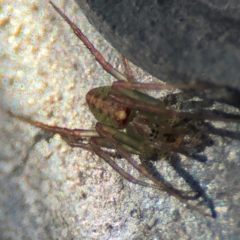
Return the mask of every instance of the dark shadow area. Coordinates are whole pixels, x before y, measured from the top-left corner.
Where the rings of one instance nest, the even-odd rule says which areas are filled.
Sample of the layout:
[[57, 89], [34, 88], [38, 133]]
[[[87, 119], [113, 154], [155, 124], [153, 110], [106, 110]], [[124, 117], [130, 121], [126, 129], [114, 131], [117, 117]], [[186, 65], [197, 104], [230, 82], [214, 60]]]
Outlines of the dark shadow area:
[[197, 207], [205, 207], [202, 205], [206, 205], [206, 209], [209, 208], [211, 212], [212, 218], [216, 218], [217, 214], [215, 210], [213, 200], [208, 197], [205, 191], [201, 186], [199, 182], [189, 173], [181, 166], [181, 161], [180, 156], [177, 155], [179, 154], [170, 154], [168, 159], [168, 163], [171, 165], [178, 175], [180, 177], [184, 179], [184, 180], [189, 186], [192, 190], [190, 191], [185, 191], [175, 188], [171, 183], [167, 182], [154, 165], [149, 161], [142, 161], [142, 163], [149, 172], [154, 175], [157, 179], [165, 184], [165, 185], [183, 198], [187, 200], [191, 200], [195, 202]]
[[171, 166], [172, 166], [179, 176], [183, 178], [188, 185], [195, 191], [199, 193], [199, 197], [201, 197], [203, 201], [201, 204], [204, 203], [211, 211], [213, 219], [217, 217], [217, 214], [215, 210], [213, 200], [208, 197], [204, 189], [203, 189], [198, 181], [182, 167], [181, 162], [181, 160], [179, 156], [175, 155], [175, 156], [170, 158], [168, 162], [169, 162]]
[[206, 88], [196, 88], [197, 85], [191, 85], [195, 88], [189, 88], [189, 90], [185, 89], [183, 93], [178, 94], [171, 94], [174, 98], [174, 95], [177, 97], [179, 95], [183, 99], [189, 99], [194, 97], [198, 97], [205, 100], [204, 101], [205, 107], [210, 106], [214, 103], [212, 102], [217, 102], [227, 104], [233, 106], [237, 108], [240, 108], [240, 90], [234, 88], [229, 86], [221, 86], [213, 84], [209, 84], [210, 80], [209, 82], [201, 81], [199, 80], [200, 84], [204, 85], [205, 84], [206, 84]]
[[233, 106], [237, 108], [240, 108], [240, 90], [234, 88], [229, 86], [224, 86], [215, 88], [215, 85], [213, 85], [212, 88], [206, 89], [200, 89], [193, 91], [190, 92], [191, 96], [197, 96], [203, 99], [210, 101], [215, 101]]

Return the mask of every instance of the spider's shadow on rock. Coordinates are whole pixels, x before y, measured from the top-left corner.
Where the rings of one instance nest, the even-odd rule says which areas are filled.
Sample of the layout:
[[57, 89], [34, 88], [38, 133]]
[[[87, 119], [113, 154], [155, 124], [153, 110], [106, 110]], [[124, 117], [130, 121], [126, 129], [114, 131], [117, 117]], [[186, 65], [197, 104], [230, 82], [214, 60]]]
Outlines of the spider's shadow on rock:
[[[200, 114], [207, 117], [209, 115], [218, 117], [222, 119], [230, 119], [226, 122], [232, 123], [231, 119], [237, 119], [239, 124], [240, 120], [240, 91], [228, 87], [228, 88], [221, 90], [225, 92], [225, 94], [219, 96], [219, 92], [213, 91], [186, 91], [178, 93], [172, 93], [163, 98], [162, 99], [167, 107], [171, 107], [174, 106], [181, 111], [186, 111], [193, 110], [193, 113]], [[240, 138], [240, 131], [233, 130], [229, 130], [222, 128], [217, 128], [210, 123], [204, 121], [196, 121], [201, 125], [199, 131], [204, 131], [210, 134], [216, 135], [222, 137], [227, 137], [232, 139], [239, 140]], [[188, 99], [192, 99], [195, 97], [201, 97], [201, 100], [190, 100]], [[213, 106], [216, 102], [220, 105], [213, 109]], [[233, 95], [230, 93], [234, 93]], [[216, 100], [213, 99], [216, 98]]]
[[202, 203], [205, 203], [207, 207], [211, 210], [212, 216], [214, 218], [218, 217], [217, 216], [217, 214], [215, 210], [213, 200], [207, 196], [206, 192], [201, 186], [199, 182], [189, 173], [183, 168], [181, 164], [181, 160], [179, 156], [175, 155], [175, 156], [170, 158], [168, 162], [170, 164], [180, 177], [184, 179], [186, 183], [190, 186], [191, 189], [199, 193], [200, 194], [196, 197], [199, 198], [201, 197], [203, 201]]
[[[188, 195], [184, 196], [183, 193], [184, 191], [175, 188], [171, 183], [167, 182], [166, 182], [165, 178], [164, 178], [153, 164], [151, 161], [146, 162], [146, 161], [142, 162], [142, 163], [149, 172], [155, 176], [158, 180], [162, 182], [169, 188], [173, 190], [187, 200], [198, 201], [197, 205], [198, 204], [207, 206], [210, 210], [213, 218], [217, 218], [217, 214], [215, 210], [213, 200], [208, 197], [205, 190], [201, 187], [200, 183], [189, 173], [182, 167], [181, 163], [181, 159], [179, 155], [177, 154], [170, 154], [167, 162], [171, 165], [178, 175], [180, 177], [187, 183], [193, 192], [198, 193], [194, 195]], [[201, 197], [201, 201], [199, 200]]]

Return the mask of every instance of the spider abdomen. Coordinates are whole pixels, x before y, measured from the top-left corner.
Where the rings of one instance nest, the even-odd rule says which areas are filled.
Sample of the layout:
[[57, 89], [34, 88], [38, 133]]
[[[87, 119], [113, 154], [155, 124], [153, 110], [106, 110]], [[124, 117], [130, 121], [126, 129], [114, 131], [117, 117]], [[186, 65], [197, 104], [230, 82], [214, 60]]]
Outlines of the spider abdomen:
[[131, 113], [131, 110], [123, 105], [109, 98], [109, 92], [112, 91], [111, 87], [98, 87], [100, 88], [95, 88], [90, 90], [87, 94], [86, 97], [86, 101], [88, 105], [90, 110], [94, 116], [99, 122], [107, 124], [109, 126], [116, 128], [123, 128], [126, 124], [128, 121], [129, 117]]

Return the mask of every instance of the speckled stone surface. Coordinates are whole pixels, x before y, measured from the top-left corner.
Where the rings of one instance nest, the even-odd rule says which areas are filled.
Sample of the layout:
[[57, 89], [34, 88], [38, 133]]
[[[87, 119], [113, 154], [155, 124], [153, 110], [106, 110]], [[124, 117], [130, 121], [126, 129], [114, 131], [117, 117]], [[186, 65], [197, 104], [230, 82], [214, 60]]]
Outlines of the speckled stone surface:
[[[0, 84], [1, 95], [0, 130], [0, 239], [177, 239], [235, 239], [239, 234], [240, 173], [239, 155], [239, 141], [227, 138], [214, 137], [215, 145], [206, 149], [205, 154], [209, 157], [205, 164], [183, 158], [183, 166], [201, 185], [213, 202], [218, 215], [217, 220], [210, 219], [189, 210], [177, 200], [164, 193], [131, 184], [124, 180], [100, 159], [89, 153], [80, 149], [71, 149], [57, 134], [53, 137], [42, 133], [37, 129], [10, 117], [6, 112], [9, 108], [14, 112], [45, 123], [72, 128], [93, 128], [95, 122], [88, 110], [85, 101], [85, 93], [93, 87], [108, 84], [113, 81], [99, 66], [88, 52], [76, 38], [67, 25], [46, 1], [2, 1], [2, 10], [0, 16], [1, 79]], [[75, 3], [68, 1], [54, 1], [58, 6], [80, 26], [84, 32], [111, 63], [121, 70], [119, 56], [88, 23]], [[158, 161], [156, 166], [163, 175], [174, 184], [179, 187], [185, 184], [164, 161]], [[152, 80], [152, 77], [134, 67], [137, 77], [146, 81]], [[239, 132], [239, 125], [222, 123], [217, 127], [228, 128]], [[123, 160], [117, 160], [120, 165], [125, 167], [127, 171], [141, 177]]]

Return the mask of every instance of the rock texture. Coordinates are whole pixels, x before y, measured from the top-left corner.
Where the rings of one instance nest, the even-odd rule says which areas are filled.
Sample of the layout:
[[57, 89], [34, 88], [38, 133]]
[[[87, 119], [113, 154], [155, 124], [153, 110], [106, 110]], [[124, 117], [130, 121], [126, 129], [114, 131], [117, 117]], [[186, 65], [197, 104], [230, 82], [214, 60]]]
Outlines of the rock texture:
[[214, 0], [196, 0], [192, 1], [182, 0], [157, 0], [153, 1], [135, 0], [108, 1], [104, 0], [95, 1], [93, 0], [75, 0], [85, 13], [88, 19], [117, 50], [128, 58], [135, 64], [160, 79], [169, 82], [182, 82], [186, 83], [193, 82], [205, 81], [217, 84], [227, 85], [235, 89], [240, 89], [240, 73], [239, 69], [240, 63], [240, 2], [236, 0], [227, 1], [223, 0], [218, 1]]

